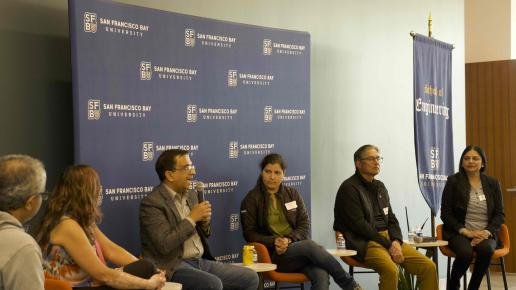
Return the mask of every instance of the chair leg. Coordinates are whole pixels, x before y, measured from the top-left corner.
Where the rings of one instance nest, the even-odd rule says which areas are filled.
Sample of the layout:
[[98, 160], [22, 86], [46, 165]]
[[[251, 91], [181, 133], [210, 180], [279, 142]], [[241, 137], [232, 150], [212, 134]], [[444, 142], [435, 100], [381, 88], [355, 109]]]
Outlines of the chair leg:
[[502, 271], [502, 275], [504, 284], [504, 289], [507, 290], [508, 290], [508, 285], [506, 276], [506, 272], [504, 260], [504, 257], [500, 257], [500, 266]]
[[275, 290], [279, 290], [279, 282], [275, 281]]
[[349, 266], [349, 273], [352, 278], [354, 275], [354, 267], [353, 266]]
[[301, 283], [300, 288], [302, 290], [304, 290], [304, 283]]
[[448, 257], [447, 270], [447, 282], [446, 280], [447, 284], [450, 279], [450, 273], [451, 257]]
[[490, 272], [489, 267], [486, 271], [486, 275], [488, 290], [491, 290], [491, 285], [490, 276]]

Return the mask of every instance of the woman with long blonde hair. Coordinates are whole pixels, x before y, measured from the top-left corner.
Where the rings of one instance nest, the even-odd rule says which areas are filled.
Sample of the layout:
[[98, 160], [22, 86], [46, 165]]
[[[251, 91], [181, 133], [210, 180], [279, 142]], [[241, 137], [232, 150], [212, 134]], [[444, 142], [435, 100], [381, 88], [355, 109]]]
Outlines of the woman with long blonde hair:
[[[98, 174], [92, 167], [84, 165], [75, 165], [67, 168], [61, 176], [53, 193], [50, 197], [48, 203], [48, 208], [44, 216], [37, 238], [43, 252], [45, 277], [53, 279], [65, 280], [71, 283], [73, 288], [82, 290], [91, 289], [161, 289], [165, 282], [164, 273], [157, 270], [153, 264], [144, 260], [140, 260], [107, 238], [97, 226], [101, 217], [99, 206], [102, 200], [101, 187]], [[107, 266], [107, 261], [124, 269], [112, 269]]]

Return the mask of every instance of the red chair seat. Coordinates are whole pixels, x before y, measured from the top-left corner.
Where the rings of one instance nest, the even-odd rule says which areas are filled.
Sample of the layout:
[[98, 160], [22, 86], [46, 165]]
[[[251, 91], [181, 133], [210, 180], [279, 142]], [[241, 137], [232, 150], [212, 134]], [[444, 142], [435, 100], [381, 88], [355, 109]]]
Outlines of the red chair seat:
[[[504, 261], [504, 257], [510, 252], [510, 240], [508, 228], [505, 224], [502, 224], [499, 234], [499, 239], [502, 243], [503, 247], [495, 250], [493, 254], [492, 259], [499, 259], [500, 263], [495, 265], [500, 265], [502, 271], [502, 275], [504, 284], [504, 289], [507, 290], [508, 288]], [[451, 258], [456, 256], [454, 252], [447, 246], [440, 246], [439, 248], [442, 254], [448, 257], [447, 274], [448, 281], [450, 277], [450, 270]], [[436, 235], [438, 240], [443, 240], [443, 234], [442, 236], [443, 227], [442, 223], [436, 227]], [[488, 268], [486, 272], [488, 287], [489, 290], [491, 287], [489, 269]], [[464, 289], [466, 289], [466, 278], [464, 275]]]
[[47, 290], [73, 290], [69, 282], [59, 280], [49, 279], [45, 279], [44, 284], [44, 289]]
[[[297, 283], [301, 283], [300, 288], [304, 289], [303, 283], [309, 281], [305, 274], [301, 273], [288, 273], [278, 272], [274, 270], [272, 271], [268, 271], [264, 273], [265, 278], [276, 282], [276, 289], [279, 289], [278, 282]], [[258, 256], [258, 261], [261, 263], [272, 263], [268, 250], [266, 246], [260, 243], [253, 242], [249, 244], [254, 246]]]

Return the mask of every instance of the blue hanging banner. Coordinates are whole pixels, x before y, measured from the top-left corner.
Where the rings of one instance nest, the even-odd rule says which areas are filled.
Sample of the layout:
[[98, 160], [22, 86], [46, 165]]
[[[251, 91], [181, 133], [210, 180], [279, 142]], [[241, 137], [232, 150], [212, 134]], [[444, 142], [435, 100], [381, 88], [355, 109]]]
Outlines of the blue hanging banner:
[[451, 84], [452, 68], [452, 45], [418, 34], [414, 38], [413, 54], [414, 60], [414, 126], [415, 148], [419, 185], [422, 195], [429, 206], [433, 215], [436, 215], [440, 208], [442, 192], [448, 176], [454, 173], [454, 166], [452, 118], [452, 88]]

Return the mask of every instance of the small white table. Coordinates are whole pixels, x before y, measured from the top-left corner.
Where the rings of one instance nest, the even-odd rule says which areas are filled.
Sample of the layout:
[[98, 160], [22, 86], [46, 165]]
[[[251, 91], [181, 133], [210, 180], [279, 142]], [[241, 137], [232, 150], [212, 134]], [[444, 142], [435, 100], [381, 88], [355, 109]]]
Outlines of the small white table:
[[357, 251], [356, 250], [342, 249], [327, 249], [327, 250], [331, 255], [339, 257], [349, 256], [353, 256], [357, 255]]
[[245, 267], [253, 270], [258, 273], [259, 281], [258, 290], [262, 290], [264, 289], [264, 285], [263, 272], [272, 271], [277, 269], [277, 265], [276, 264], [268, 263], [254, 263], [249, 265], [245, 265], [242, 263], [233, 263], [233, 265]]
[[443, 240], [439, 240], [432, 242], [423, 242], [417, 243], [413, 241], [404, 240], [403, 242], [416, 248], [416, 249], [421, 248], [432, 251], [432, 260], [435, 262], [437, 274], [439, 274], [438, 260], [437, 247], [444, 246], [448, 245], [448, 241]]
[[178, 283], [170, 282], [166, 282], [164, 288], [163, 286], [162, 290], [181, 290], [182, 288], [182, 284]]
[[407, 240], [404, 240], [403, 242], [408, 244], [417, 248], [433, 248], [441, 246], [445, 246], [448, 245], [448, 241], [443, 240], [439, 240], [432, 242], [422, 242], [418, 243], [414, 242], [411, 242]]
[[276, 264], [268, 263], [254, 263], [249, 265], [245, 265], [242, 263], [233, 263], [233, 265], [247, 267], [245, 268], [249, 268], [257, 272], [258, 273], [270, 271], [278, 269]]

